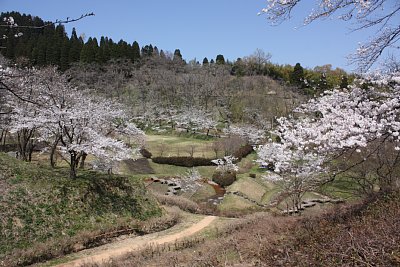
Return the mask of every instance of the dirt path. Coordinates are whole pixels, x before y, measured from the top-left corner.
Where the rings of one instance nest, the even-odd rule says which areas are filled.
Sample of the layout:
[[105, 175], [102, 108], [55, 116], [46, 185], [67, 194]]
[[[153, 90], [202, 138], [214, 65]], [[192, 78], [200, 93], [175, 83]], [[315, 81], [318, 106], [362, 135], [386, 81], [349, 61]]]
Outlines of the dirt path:
[[162, 245], [168, 243], [174, 242], [177, 240], [188, 237], [200, 231], [211, 224], [216, 218], [215, 216], [207, 216], [196, 222], [191, 221], [180, 224], [164, 231], [139, 237], [136, 237], [108, 244], [95, 248], [82, 251], [71, 256], [75, 259], [63, 264], [57, 265], [57, 267], [74, 267], [81, 266], [85, 264], [105, 263], [109, 261], [114, 257], [122, 256], [130, 252], [140, 250], [140, 249], [150, 245]]

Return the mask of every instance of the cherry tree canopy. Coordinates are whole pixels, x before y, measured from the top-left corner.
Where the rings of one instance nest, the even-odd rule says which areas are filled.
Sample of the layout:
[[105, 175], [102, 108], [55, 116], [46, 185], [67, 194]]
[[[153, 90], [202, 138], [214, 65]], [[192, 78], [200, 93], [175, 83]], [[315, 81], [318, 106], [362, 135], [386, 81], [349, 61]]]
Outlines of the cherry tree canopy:
[[[285, 175], [291, 175], [297, 178], [301, 175], [305, 178], [317, 177], [321, 182], [325, 181], [324, 176], [318, 175], [325, 171], [325, 165], [346, 151], [352, 150], [358, 154], [367, 148], [371, 142], [389, 143], [393, 149], [398, 155], [394, 164], [398, 164], [397, 160], [400, 155], [399, 135], [400, 131], [400, 73], [393, 73], [389, 75], [370, 75], [369, 86], [353, 86], [349, 89], [328, 91], [319, 97], [310, 101], [296, 109], [296, 117], [278, 118], [279, 125], [275, 133], [280, 138], [280, 143], [268, 143], [258, 148], [259, 162], [266, 164], [273, 163], [276, 171], [283, 175], [280, 179], [284, 179]], [[361, 161], [364, 161], [377, 150], [373, 150]]]
[[122, 106], [110, 99], [105, 99], [97, 96], [92, 92], [81, 91], [70, 87], [64, 77], [60, 76], [54, 68], [49, 68], [40, 70], [34, 69], [20, 69], [14, 67], [2, 69], [2, 81], [9, 89], [6, 104], [10, 112], [11, 122], [10, 131], [17, 132], [26, 129], [35, 130], [35, 135], [30, 137], [45, 141], [64, 154], [68, 155], [69, 159], [65, 157], [71, 168], [71, 177], [75, 177], [77, 164], [81, 158], [89, 153], [111, 165], [112, 162], [132, 157], [136, 154], [121, 141], [114, 138], [121, 134], [135, 137], [138, 150], [143, 142], [143, 132], [136, 128], [134, 124], [129, 123], [127, 114]]

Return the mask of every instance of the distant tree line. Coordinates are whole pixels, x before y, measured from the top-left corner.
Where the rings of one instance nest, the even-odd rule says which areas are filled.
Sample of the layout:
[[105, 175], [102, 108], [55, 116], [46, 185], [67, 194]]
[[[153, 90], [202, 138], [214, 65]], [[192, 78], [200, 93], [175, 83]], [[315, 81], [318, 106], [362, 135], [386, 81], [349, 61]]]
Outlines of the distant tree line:
[[76, 63], [90, 64], [95, 63], [102, 65], [117, 60], [127, 60], [139, 67], [144, 65], [148, 58], [156, 57], [167, 60], [173, 65], [177, 63], [184, 65], [188, 64], [202, 66], [223, 65], [230, 70], [230, 75], [238, 77], [249, 76], [268, 76], [284, 83], [301, 89], [301, 93], [312, 95], [339, 86], [344, 88], [355, 78], [339, 68], [333, 69], [331, 65], [326, 65], [312, 69], [304, 69], [299, 62], [295, 66], [274, 64], [270, 62], [271, 55], [258, 48], [251, 56], [240, 58], [233, 62], [226, 60], [222, 54], [218, 54], [215, 59], [204, 58], [201, 65], [196, 59], [185, 62], [179, 49], [171, 53], [150, 44], [141, 47], [137, 41], [130, 43], [123, 40], [116, 42], [110, 38], [102, 36], [100, 39], [89, 37], [86, 41], [83, 35], [79, 37], [74, 27], [70, 36], [68, 36], [63, 25], [51, 25], [43, 27], [47, 23], [40, 18], [16, 12], [1, 13], [0, 23], [6, 18], [12, 16], [18, 25], [31, 26], [17, 29], [23, 35], [15, 36], [15, 29], [8, 27], [0, 27], [0, 51], [6, 57], [15, 61], [19, 60], [31, 65], [40, 66], [46, 66], [50, 65], [57, 66], [63, 72]]

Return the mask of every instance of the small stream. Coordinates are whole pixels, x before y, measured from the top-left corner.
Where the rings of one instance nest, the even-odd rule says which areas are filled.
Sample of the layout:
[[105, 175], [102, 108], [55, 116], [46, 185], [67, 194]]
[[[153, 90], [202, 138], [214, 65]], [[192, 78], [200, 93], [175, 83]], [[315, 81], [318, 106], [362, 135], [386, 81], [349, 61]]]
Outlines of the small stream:
[[226, 191], [224, 188], [217, 184], [211, 181], [207, 181], [207, 184], [211, 185], [214, 189], [215, 191], [215, 195], [212, 196], [207, 199], [207, 202], [209, 202], [215, 205], [217, 205], [221, 203], [223, 199], [226, 192]]

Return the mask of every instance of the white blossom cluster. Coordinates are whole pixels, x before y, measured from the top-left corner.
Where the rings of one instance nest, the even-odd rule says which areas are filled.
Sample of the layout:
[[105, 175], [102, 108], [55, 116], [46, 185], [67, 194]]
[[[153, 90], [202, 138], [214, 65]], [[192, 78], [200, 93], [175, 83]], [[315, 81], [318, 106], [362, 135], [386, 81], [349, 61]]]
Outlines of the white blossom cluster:
[[210, 130], [215, 128], [217, 124], [212, 118], [210, 114], [202, 110], [193, 108], [194, 109], [187, 109], [183, 110], [174, 116], [173, 115], [173, 120], [177, 123], [177, 127], [188, 129], [193, 130], [191, 131], [202, 130]]
[[192, 168], [187, 171], [185, 175], [182, 176], [178, 179], [171, 179], [180, 185], [183, 192], [196, 192], [202, 185], [201, 180], [202, 178], [200, 174], [196, 168]]
[[224, 128], [224, 133], [230, 135], [234, 135], [239, 136], [246, 140], [248, 143], [253, 144], [258, 144], [265, 139], [265, 131], [259, 129], [254, 126], [250, 125], [232, 125], [228, 127], [230, 128]]
[[224, 173], [231, 172], [236, 172], [240, 169], [239, 168], [234, 162], [238, 159], [234, 157], [230, 155], [231, 156], [226, 156], [221, 159], [216, 159], [211, 161], [218, 166], [216, 168], [216, 169]]
[[304, 150], [292, 149], [285, 144], [269, 142], [265, 145], [259, 146], [256, 150], [258, 154], [257, 162], [265, 167], [270, 164], [274, 164], [274, 172], [281, 174], [281, 176], [268, 176], [275, 180], [283, 179], [287, 176], [295, 176], [298, 178], [307, 179], [311, 179], [311, 177], [322, 174], [326, 172], [326, 168], [322, 167], [324, 162], [324, 156], [316, 153], [311, 153]]
[[368, 82], [373, 85], [365, 89], [352, 85], [350, 89], [328, 91], [319, 97], [311, 100], [297, 109], [297, 117], [282, 118], [278, 119], [279, 125], [275, 133], [280, 139], [280, 143], [270, 142], [258, 148], [258, 162], [264, 164], [273, 163], [276, 171], [288, 175], [303, 176], [304, 178], [317, 177], [326, 170], [323, 166], [339, 153], [351, 149], [359, 152], [371, 142], [377, 139], [393, 143], [394, 150], [399, 150], [400, 114], [400, 86], [399, 82], [400, 73], [393, 73], [389, 76], [374, 74]]
[[[129, 123], [127, 115], [122, 105], [113, 101], [96, 96], [91, 92], [80, 91], [70, 87], [64, 78], [58, 74], [54, 68], [48, 68], [40, 70], [32, 69], [4, 68], [0, 66], [0, 78], [2, 83], [6, 85], [9, 90], [6, 96], [6, 105], [11, 112], [9, 128], [11, 132], [18, 132], [25, 129], [33, 130], [34, 134], [31, 138], [48, 142], [50, 144], [56, 144], [59, 151], [66, 155], [65, 159], [84, 153], [93, 155], [104, 163], [110, 166], [113, 162], [133, 157], [138, 151], [144, 140], [142, 131], [136, 128], [134, 124]], [[116, 139], [118, 134], [130, 135], [134, 137], [137, 147], [133, 150], [127, 147], [124, 142]]]
[[152, 130], [159, 132], [163, 132], [169, 129], [174, 128], [181, 128], [191, 132], [204, 131], [209, 131], [213, 129], [217, 126], [217, 122], [213, 119], [211, 114], [204, 111], [200, 109], [192, 108], [188, 108], [178, 109], [170, 107], [166, 108], [154, 106], [155, 107], [150, 107], [147, 111], [140, 115], [135, 117], [135, 121], [141, 124], [144, 128], [151, 127]]
[[[18, 28], [18, 24], [17, 24], [12, 16], [8, 16], [10, 17], [5, 17], [3, 18], [3, 22], [5, 23], [7, 27], [12, 28]], [[21, 37], [24, 34], [21, 32], [16, 32], [14, 35], [15, 38]], [[7, 39], [8, 38], [7, 35], [3, 35], [2, 37], [3, 39]]]

